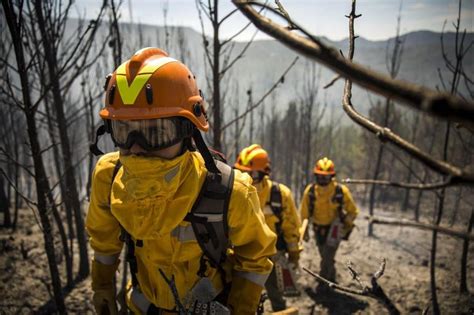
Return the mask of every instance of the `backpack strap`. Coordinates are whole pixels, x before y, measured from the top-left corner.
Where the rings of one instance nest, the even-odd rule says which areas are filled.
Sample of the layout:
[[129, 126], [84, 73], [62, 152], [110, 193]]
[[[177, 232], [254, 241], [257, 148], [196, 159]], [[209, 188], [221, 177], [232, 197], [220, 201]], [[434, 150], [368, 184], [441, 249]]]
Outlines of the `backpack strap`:
[[[315, 186], [317, 186], [313, 183], [310, 188], [308, 195], [309, 199], [308, 209], [309, 213], [308, 218], [312, 218], [315, 210], [316, 199], [315, 192]], [[311, 219], [310, 222], [312, 222]]]
[[283, 209], [282, 200], [282, 196], [279, 184], [276, 182], [272, 182], [272, 187], [271, 187], [269, 204], [274, 214], [280, 220], [275, 225], [277, 237], [277, 242], [276, 246], [277, 250], [281, 250], [285, 251], [287, 250], [287, 246], [286, 242], [284, 238], [283, 232], [281, 227], [283, 222], [282, 213]]
[[195, 235], [204, 255], [209, 261], [212, 267], [219, 268], [222, 263], [226, 258], [227, 249], [229, 245], [228, 225], [227, 218], [228, 208], [234, 180], [234, 172], [230, 166], [220, 161], [214, 161], [221, 174], [217, 174], [209, 170], [200, 192], [191, 210], [183, 220], [191, 223]]
[[345, 218], [345, 215], [343, 211], [344, 205], [344, 196], [342, 188], [339, 184], [336, 184], [335, 193], [332, 200], [334, 202], [338, 204], [337, 209], [340, 220], [343, 222]]
[[[215, 173], [209, 170], [200, 192], [192, 209], [183, 220], [191, 223], [194, 233], [204, 255], [213, 267], [221, 271], [221, 275], [225, 279], [225, 274], [221, 264], [226, 258], [227, 249], [229, 244], [227, 213], [234, 180], [234, 173], [231, 167], [224, 163], [216, 160], [216, 165], [221, 173]], [[121, 226], [122, 232], [120, 238], [127, 245], [126, 259], [129, 263], [132, 279], [132, 286], [138, 285], [138, 281], [136, 276], [138, 269], [135, 254], [135, 246], [142, 247], [144, 242], [141, 240], [134, 241], [129, 233]], [[114, 169], [111, 182], [112, 184], [121, 166], [119, 160]], [[204, 277], [205, 269], [205, 263], [202, 258], [198, 274]]]

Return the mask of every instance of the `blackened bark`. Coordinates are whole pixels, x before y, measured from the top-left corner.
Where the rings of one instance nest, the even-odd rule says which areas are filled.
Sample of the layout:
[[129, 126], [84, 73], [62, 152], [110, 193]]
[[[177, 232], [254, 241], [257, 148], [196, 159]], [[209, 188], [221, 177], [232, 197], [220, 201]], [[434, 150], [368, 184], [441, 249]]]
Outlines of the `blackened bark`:
[[48, 215], [48, 208], [45, 189], [48, 187], [46, 174], [42, 157], [35, 120], [35, 112], [32, 106], [30, 88], [28, 80], [21, 35], [22, 31], [22, 24], [23, 19], [18, 20], [12, 2], [7, 0], [2, 0], [2, 4], [14, 47], [18, 72], [20, 77], [25, 116], [27, 125], [27, 129], [34, 166], [37, 197], [37, 208], [40, 216], [46, 253], [48, 261], [56, 306], [59, 314], [66, 314], [66, 309], [63, 296], [59, 274], [56, 261], [54, 244], [51, 226]]
[[219, 33], [218, 12], [218, 0], [214, 0], [214, 5], [212, 14], [213, 36], [213, 67], [212, 72], [213, 78], [213, 98], [212, 102], [213, 118], [213, 124], [212, 128], [213, 132], [213, 148], [218, 151], [222, 152], [222, 146], [221, 139], [222, 141], [221, 128], [222, 123], [221, 110], [221, 103], [220, 80], [220, 64], [221, 44], [219, 40]]
[[49, 80], [51, 87], [57, 122], [58, 126], [64, 165], [64, 174], [66, 193], [64, 197], [65, 204], [70, 208], [74, 210], [75, 223], [80, 257], [78, 279], [85, 279], [89, 274], [89, 261], [87, 243], [84, 226], [84, 220], [76, 184], [76, 180], [74, 170], [67, 125], [63, 105], [63, 99], [60, 86], [59, 77], [57, 73], [57, 61], [56, 57], [57, 51], [53, 44], [52, 34], [47, 32], [46, 27], [45, 20], [43, 16], [42, 0], [36, 0], [34, 4], [36, 17], [38, 21], [38, 26], [41, 34], [45, 57], [47, 64]]
[[[465, 238], [463, 245], [463, 249], [461, 261], [461, 271], [460, 292], [462, 293], [467, 293], [468, 291], [467, 280], [467, 264], [468, 258], [469, 240]], [[474, 223], [474, 209], [472, 209], [470, 218], [467, 229], [467, 233], [471, 233]]]

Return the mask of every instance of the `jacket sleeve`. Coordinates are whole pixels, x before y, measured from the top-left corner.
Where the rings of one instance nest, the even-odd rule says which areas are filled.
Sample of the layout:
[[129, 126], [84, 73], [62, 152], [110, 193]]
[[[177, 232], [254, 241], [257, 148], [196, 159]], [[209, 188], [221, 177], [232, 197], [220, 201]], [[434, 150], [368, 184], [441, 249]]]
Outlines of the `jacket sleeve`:
[[359, 211], [347, 186], [343, 185], [342, 184], [342, 188], [344, 197], [344, 208], [347, 214], [346, 219], [348, 221], [351, 223], [354, 221], [357, 216], [359, 212]]
[[288, 247], [288, 251], [300, 251], [299, 245], [300, 233], [299, 229], [301, 224], [291, 192], [289, 188], [283, 185], [279, 185], [282, 193], [282, 208], [283, 206], [282, 217], [283, 220], [282, 225], [283, 235]]
[[86, 229], [90, 239], [90, 244], [95, 253], [95, 259], [105, 264], [113, 264], [122, 250], [123, 243], [119, 238], [121, 230], [118, 222], [111, 213], [110, 204], [109, 200], [111, 191], [111, 181], [113, 172], [118, 159], [118, 152], [114, 152], [105, 155], [99, 159], [94, 170], [92, 178], [92, 183], [89, 208], [86, 218]]
[[311, 189], [311, 185], [308, 185], [305, 189], [303, 195], [300, 206], [300, 212], [301, 220], [308, 219], [309, 213], [309, 190]]
[[272, 269], [273, 265], [270, 259], [276, 252], [276, 236], [270, 229], [265, 222], [263, 213], [260, 208], [258, 196], [256, 190], [252, 185], [250, 176], [235, 169], [235, 177], [233, 191], [231, 197], [228, 216], [229, 228], [229, 238], [233, 248], [233, 275], [244, 278], [262, 287], [264, 286], [266, 280]]

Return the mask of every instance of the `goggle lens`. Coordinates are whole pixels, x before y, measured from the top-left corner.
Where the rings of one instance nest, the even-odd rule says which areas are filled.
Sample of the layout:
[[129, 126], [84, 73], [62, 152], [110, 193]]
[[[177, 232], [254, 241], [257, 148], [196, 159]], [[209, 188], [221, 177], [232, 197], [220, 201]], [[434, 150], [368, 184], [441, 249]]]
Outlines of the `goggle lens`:
[[174, 144], [178, 142], [182, 139], [182, 132], [178, 132], [177, 119], [161, 118], [163, 119], [133, 120], [111, 120], [111, 131], [113, 140], [117, 146], [128, 150], [135, 143], [137, 143], [145, 149], [148, 150], [163, 148]]

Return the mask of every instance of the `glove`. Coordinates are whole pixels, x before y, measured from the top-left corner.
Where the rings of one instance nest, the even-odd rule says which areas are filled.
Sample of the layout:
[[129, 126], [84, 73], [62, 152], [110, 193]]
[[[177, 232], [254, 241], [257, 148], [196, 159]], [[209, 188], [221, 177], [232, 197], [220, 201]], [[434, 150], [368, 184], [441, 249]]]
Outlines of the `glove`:
[[300, 255], [299, 251], [289, 251], [288, 254], [288, 261], [293, 264], [297, 266], [298, 264], [299, 259]]
[[103, 264], [93, 259], [92, 266], [92, 289], [94, 293], [93, 296], [93, 304], [97, 314], [102, 315], [114, 315], [118, 314], [118, 309], [116, 303], [116, 293], [114, 280], [119, 261], [112, 265]]
[[230, 291], [228, 300], [228, 304], [233, 314], [249, 314], [253, 315], [255, 314], [260, 301], [261, 294], [263, 287], [242, 277], [235, 276], [232, 280], [232, 286]]

